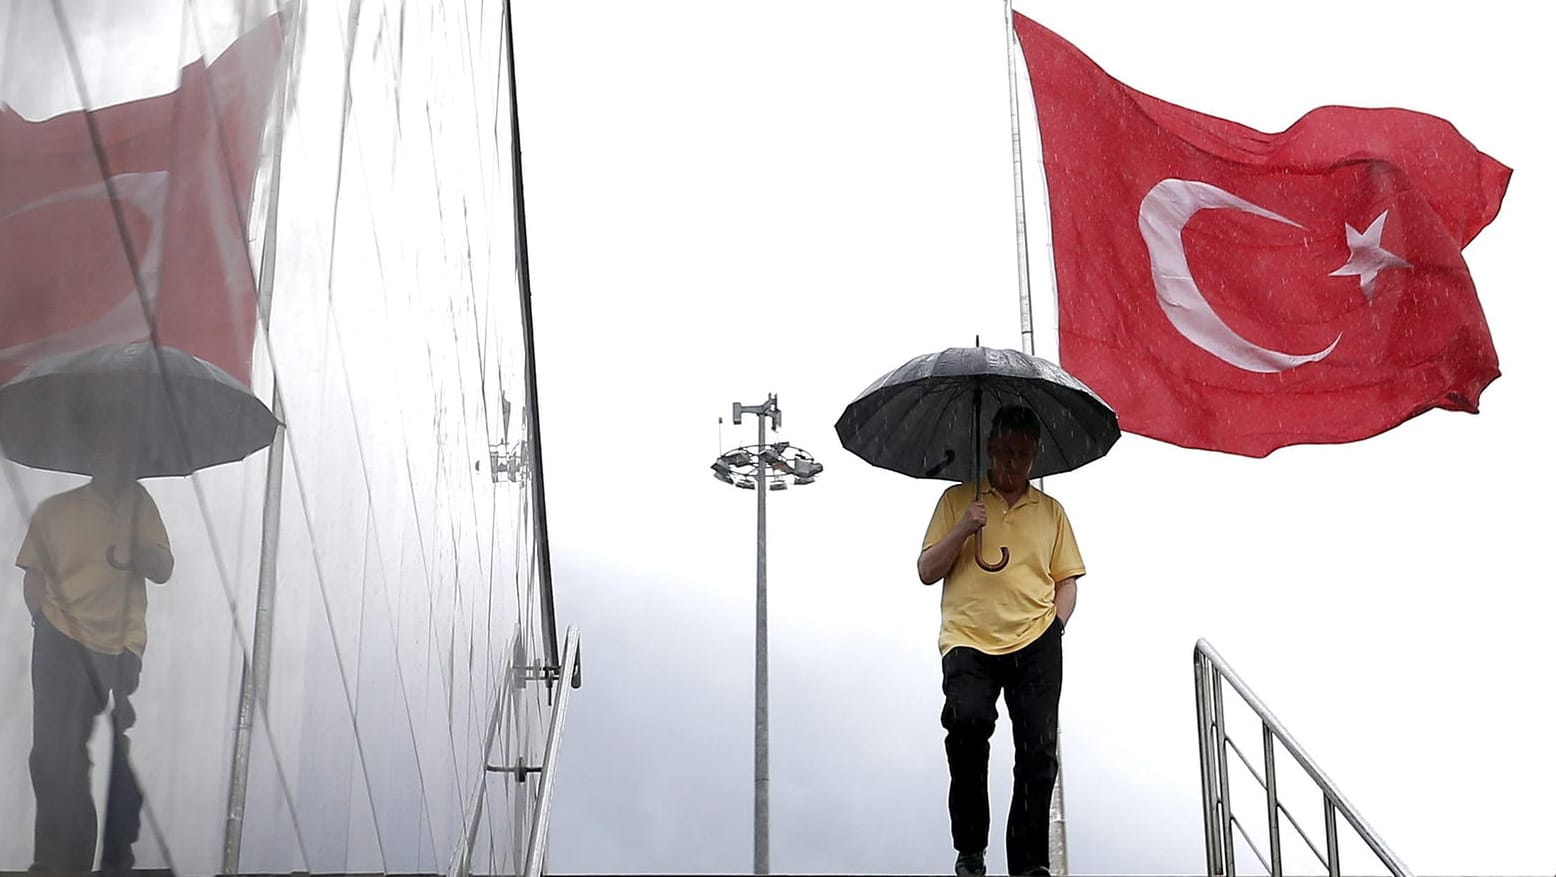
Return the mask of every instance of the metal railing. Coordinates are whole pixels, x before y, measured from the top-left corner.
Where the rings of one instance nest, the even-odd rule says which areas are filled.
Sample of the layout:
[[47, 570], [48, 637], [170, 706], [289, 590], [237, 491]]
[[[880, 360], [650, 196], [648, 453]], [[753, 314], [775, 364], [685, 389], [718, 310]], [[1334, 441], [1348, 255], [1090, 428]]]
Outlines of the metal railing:
[[[1388, 847], [1268, 709], [1206, 640], [1200, 639], [1194, 649], [1194, 664], [1208, 877], [1230, 877], [1235, 874], [1234, 830], [1240, 834], [1271, 877], [1282, 877], [1281, 818], [1282, 813], [1331, 877], [1341, 875], [1336, 815], [1342, 816], [1394, 877], [1413, 877], [1410, 871]], [[1323, 795], [1325, 851], [1321, 853], [1277, 795], [1274, 745], [1277, 740], [1315, 783]], [[1231, 812], [1228, 770], [1228, 751], [1235, 753], [1265, 792], [1269, 858], [1265, 858], [1241, 822]], [[1262, 722], [1263, 770], [1262, 775], [1226, 732], [1222, 682], [1229, 684]]]
[[561, 732], [563, 727], [571, 690], [581, 685], [579, 674], [579, 630], [574, 626], [567, 629], [560, 675], [559, 679], [568, 681], [561, 686], [554, 700], [540, 773], [540, 788], [528, 840], [524, 873], [525, 877], [539, 877], [544, 863], [549, 829], [549, 818]]
[[[579, 632], [575, 625], [567, 629], [561, 665], [531, 668], [523, 665], [516, 640], [514, 658], [495, 697], [483, 751], [484, 771], [471, 793], [471, 799], [465, 810], [469, 817], [448, 873], [449, 877], [468, 877], [483, 819], [487, 789], [485, 779], [487, 773], [507, 774], [522, 785], [530, 774], [540, 774], [540, 781], [527, 834], [521, 829], [521, 808], [514, 809], [515, 824], [513, 832], [515, 864], [522, 858], [525, 877], [539, 877], [544, 867], [550, 810], [561, 734], [572, 689], [581, 687]], [[552, 690], [550, 719], [540, 766], [526, 764], [521, 754], [513, 765], [493, 764], [491, 760], [505, 714], [510, 732], [522, 741], [518, 695], [524, 681], [538, 671], [538, 677]], [[519, 846], [522, 842], [525, 847], [521, 858]]]

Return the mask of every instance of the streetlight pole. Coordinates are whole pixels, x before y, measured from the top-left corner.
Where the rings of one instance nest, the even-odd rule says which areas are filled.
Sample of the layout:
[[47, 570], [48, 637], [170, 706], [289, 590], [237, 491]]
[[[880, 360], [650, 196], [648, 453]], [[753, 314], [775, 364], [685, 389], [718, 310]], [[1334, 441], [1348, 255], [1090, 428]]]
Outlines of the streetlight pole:
[[[760, 452], [757, 457], [757, 524], [755, 650], [754, 777], [754, 875], [770, 874], [769, 831], [769, 747], [766, 536], [767, 463]], [[764, 450], [766, 445], [766, 417], [758, 411], [758, 446]], [[768, 399], [774, 416], [778, 414], [775, 394]]]
[[787, 490], [791, 476], [796, 485], [811, 484], [823, 468], [810, 454], [785, 442], [767, 445], [767, 423], [770, 418], [774, 430], [781, 429], [782, 419], [776, 395], [770, 394], [763, 404], [749, 406], [733, 402], [731, 419], [738, 426], [746, 414], [755, 414], [758, 422], [758, 444], [724, 452], [711, 467], [720, 481], [757, 492], [754, 745], [753, 874], [770, 874], [769, 817], [769, 718], [766, 563], [766, 506], [768, 489]]

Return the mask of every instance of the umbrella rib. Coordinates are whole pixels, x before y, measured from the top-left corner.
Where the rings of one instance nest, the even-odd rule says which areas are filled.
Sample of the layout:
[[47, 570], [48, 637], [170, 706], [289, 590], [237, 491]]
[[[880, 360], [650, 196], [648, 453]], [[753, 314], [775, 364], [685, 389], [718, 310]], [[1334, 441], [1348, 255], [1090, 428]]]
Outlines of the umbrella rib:
[[[928, 459], [937, 449], [924, 448], [930, 436], [951, 435], [949, 451], [954, 452], [958, 441], [954, 435], [946, 431], [946, 421], [956, 415], [957, 392], [954, 382], [928, 377], [919, 379], [924, 390], [912, 406], [913, 410], [928, 406], [935, 411], [935, 419], [930, 427], [924, 430], [920, 437], [908, 437], [911, 446], [920, 449], [920, 456], [916, 463], [914, 472], [908, 473], [914, 477], [923, 477], [926, 471]], [[954, 480], [966, 480], [955, 477], [955, 473], [968, 462], [952, 460], [947, 470]]]

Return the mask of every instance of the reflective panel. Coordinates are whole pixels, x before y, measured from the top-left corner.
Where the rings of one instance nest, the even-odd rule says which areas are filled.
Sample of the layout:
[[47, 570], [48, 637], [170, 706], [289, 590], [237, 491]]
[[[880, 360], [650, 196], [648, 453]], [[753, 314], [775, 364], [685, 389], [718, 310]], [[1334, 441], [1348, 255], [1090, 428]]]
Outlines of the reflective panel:
[[167, 867], [183, 873], [446, 872], [468, 844], [474, 873], [520, 868], [537, 784], [486, 767], [540, 764], [550, 700], [542, 666], [556, 660], [537, 525], [523, 300], [517, 265], [508, 85], [501, 2], [437, 6], [361, 0], [348, 4], [230, 0], [61, 1], [0, 9], [0, 485], [0, 539], [16, 565], [0, 596], [0, 615], [31, 635], [0, 638], [0, 677], [11, 708], [0, 712], [0, 767], [18, 781], [0, 785], [0, 871]]

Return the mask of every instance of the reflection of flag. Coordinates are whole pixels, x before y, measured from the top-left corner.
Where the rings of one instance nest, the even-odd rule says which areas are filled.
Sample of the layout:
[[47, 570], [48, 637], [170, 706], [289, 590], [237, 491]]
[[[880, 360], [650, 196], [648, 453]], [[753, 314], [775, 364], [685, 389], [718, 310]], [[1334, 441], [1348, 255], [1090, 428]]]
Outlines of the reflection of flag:
[[[0, 383], [32, 361], [51, 354], [149, 338], [147, 314], [155, 321], [157, 339], [215, 364], [241, 380], [247, 381], [256, 322], [254, 286], [245, 236], [258, 151], [281, 43], [280, 16], [272, 16], [240, 38], [209, 66], [199, 61], [184, 68], [176, 92], [90, 111], [74, 111], [33, 123], [0, 106]], [[140, 272], [139, 295], [131, 258]]]
[[1326, 107], [1312, 111], [1283, 133], [1270, 135], [1160, 101], [1114, 81], [1069, 43], [1019, 15], [1016, 26], [1032, 78], [1051, 208], [1063, 365], [1115, 406], [1124, 429], [1178, 444], [1258, 456], [1290, 444], [1352, 441], [1379, 433], [1433, 407], [1475, 412], [1482, 389], [1499, 374], [1497, 358], [1461, 250], [1497, 213], [1510, 173], [1439, 118], [1406, 111]]

